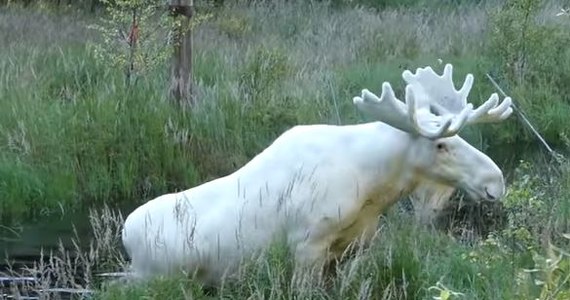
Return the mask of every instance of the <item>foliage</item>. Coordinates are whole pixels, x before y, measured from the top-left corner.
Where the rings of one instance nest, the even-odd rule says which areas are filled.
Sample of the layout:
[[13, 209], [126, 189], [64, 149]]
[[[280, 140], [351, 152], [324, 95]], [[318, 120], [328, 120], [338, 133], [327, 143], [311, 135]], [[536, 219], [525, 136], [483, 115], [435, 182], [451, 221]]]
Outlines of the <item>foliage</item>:
[[[551, 244], [549, 244], [546, 250], [546, 254], [535, 254], [533, 258], [535, 265], [533, 269], [529, 270], [523, 270], [527, 273], [531, 273], [536, 286], [540, 287], [540, 296], [536, 299], [553, 299], [557, 300], [568, 299], [570, 296], [570, 252], [559, 248]], [[563, 238], [570, 239], [570, 235], [566, 234], [563, 234]]]
[[[116, 63], [126, 63], [127, 48], [114, 48], [119, 43], [94, 43], [93, 48], [85, 48], [81, 38], [89, 38], [96, 34], [109, 39], [118, 29], [127, 30], [130, 25], [128, 10], [139, 4], [142, 23], [149, 21], [141, 30], [161, 20], [152, 11], [151, 0], [140, 2], [121, 2], [109, 12], [107, 22], [95, 32], [85, 30], [84, 23], [95, 23], [90, 19], [69, 19], [47, 14], [40, 18], [23, 10], [14, 9], [2, 19], [0, 34], [9, 46], [0, 51], [0, 81], [0, 144], [3, 168], [1, 183], [10, 188], [2, 189], [2, 222], [57, 212], [61, 206], [71, 209], [111, 202], [131, 206], [163, 192], [182, 189], [233, 171], [258, 153], [283, 131], [297, 124], [320, 123], [353, 123], [362, 121], [349, 100], [363, 88], [374, 89], [383, 80], [393, 81], [399, 94], [403, 89], [400, 74], [405, 69], [428, 64], [438, 66], [436, 53], [455, 65], [459, 77], [469, 71], [482, 78], [495, 57], [473, 56], [485, 35], [473, 36], [473, 29], [460, 27], [460, 19], [479, 25], [481, 16], [475, 8], [468, 15], [448, 14], [450, 22], [443, 25], [432, 21], [443, 16], [438, 12], [409, 12], [394, 10], [377, 13], [347, 8], [333, 10], [323, 3], [283, 3], [229, 6], [213, 12], [217, 18], [202, 20], [196, 31], [194, 70], [198, 93], [205, 103], [192, 112], [176, 110], [164, 102], [166, 61], [143, 53], [160, 53], [164, 47], [163, 38], [157, 33], [140, 44], [140, 65], [145, 75], [129, 89], [123, 83]], [[469, 129], [464, 135], [498, 153], [494, 146], [518, 137], [520, 129], [514, 119], [498, 126], [485, 126], [483, 140], [478, 140], [479, 128]], [[248, 27], [246, 32], [228, 38], [211, 29], [230, 16], [239, 19], [237, 32]], [[476, 103], [495, 90], [484, 79], [477, 79], [471, 96]], [[565, 127], [564, 106], [543, 105], [541, 109], [560, 116], [559, 121], [540, 125], [539, 130], [552, 126]], [[389, 34], [396, 29], [415, 43], [412, 52], [402, 51], [401, 39]], [[538, 86], [533, 92], [556, 97], [546, 86], [526, 84], [519, 89]], [[414, 19], [424, 20], [420, 26], [401, 26]], [[294, 20], [296, 31], [282, 30]], [[463, 49], [444, 45], [469, 45]], [[544, 68], [532, 72], [548, 73]], [[47, 34], [36, 29], [44, 28]]]
[[100, 24], [90, 26], [101, 34], [102, 39], [101, 43], [92, 43], [91, 46], [98, 60], [109, 64], [110, 67], [124, 70], [127, 77], [135, 77], [139, 74], [144, 74], [162, 65], [170, 53], [171, 48], [167, 46], [169, 42], [167, 33], [172, 24], [167, 15], [160, 11], [161, 1], [151, 0], [120, 0], [116, 1], [102, 0], [101, 2], [106, 5], [106, 13]]
[[[570, 228], [567, 221], [569, 217], [566, 199], [568, 195], [568, 191], [565, 185], [569, 175], [566, 162], [562, 167], [562, 174], [555, 175], [538, 171], [536, 167], [524, 161], [516, 168], [514, 181], [509, 187], [508, 194], [504, 201], [505, 211], [508, 221], [504, 228], [491, 233], [486, 239], [480, 242], [480, 246], [472, 251], [466, 258], [473, 262], [484, 263], [487, 267], [508, 259], [509, 265], [516, 273], [517, 298], [524, 299], [566, 299], [570, 292], [570, 257], [567, 250], [562, 250], [570, 246], [568, 240], [570, 236], [566, 233]], [[557, 244], [564, 245], [562, 249], [554, 245]]]
[[508, 219], [506, 227], [503, 231], [503, 236], [516, 242], [519, 247], [523, 250], [532, 250], [537, 248], [540, 241], [533, 240], [533, 237], [540, 237], [544, 228], [543, 219], [548, 215], [547, 204], [544, 198], [547, 197], [545, 187], [549, 185], [542, 181], [539, 175], [531, 172], [531, 167], [528, 162], [521, 162], [520, 166], [515, 170], [515, 175], [517, 179], [508, 187], [508, 194], [503, 201]]
[[[443, 17], [439, 12], [387, 10], [379, 13], [347, 8], [333, 10], [323, 3], [284, 3], [226, 6], [214, 12], [218, 18], [203, 20], [196, 29], [194, 70], [198, 93], [205, 103], [193, 112], [175, 110], [164, 102], [166, 60], [157, 58], [164, 47], [164, 37], [147, 28], [161, 19], [152, 12], [151, 0], [139, 2], [118, 2], [98, 31], [86, 33], [84, 23], [94, 23], [91, 19], [76, 20], [47, 16], [40, 18], [16, 8], [0, 22], [0, 34], [10, 47], [3, 48], [0, 54], [0, 97], [0, 147], [5, 171], [2, 181], [10, 189], [3, 189], [2, 220], [19, 219], [23, 214], [40, 215], [31, 203], [44, 203], [41, 214], [59, 210], [59, 206], [82, 207], [110, 201], [132, 205], [165, 191], [186, 188], [236, 169], [270, 143], [272, 139], [295, 124], [319, 123], [353, 123], [362, 121], [349, 100], [363, 88], [375, 89], [383, 79], [394, 82], [399, 94], [403, 89], [400, 74], [405, 69], [427, 64], [438, 66], [436, 53], [455, 65], [459, 76], [472, 71], [477, 78], [482, 78], [496, 56], [486, 57], [472, 55], [482, 46], [485, 35], [472, 35], [475, 30], [459, 26], [462, 19], [474, 24], [482, 24], [480, 11], [471, 8], [466, 15], [448, 14], [450, 22], [442, 25], [432, 21]], [[139, 65], [146, 75], [130, 89], [126, 88], [115, 65], [127, 62], [127, 49], [110, 37], [119, 29], [126, 31], [131, 25], [128, 12], [136, 5], [141, 11], [141, 30], [155, 36], [141, 40]], [[495, 146], [517, 138], [520, 130], [515, 118], [499, 126], [484, 126], [484, 140], [478, 141], [496, 153]], [[538, 127], [542, 131], [550, 126], [566, 127], [565, 106], [542, 105], [540, 109], [546, 110]], [[230, 38], [212, 30], [231, 16], [242, 21], [229, 23], [248, 30]], [[473, 89], [472, 98], [476, 103], [495, 90], [484, 79], [478, 79]], [[516, 87], [520, 90], [536, 87], [532, 93], [558, 97], [545, 82], [541, 85], [526, 84]], [[80, 38], [100, 34], [112, 43], [95, 43], [94, 48], [86, 48]], [[389, 33], [396, 30], [414, 42], [411, 52], [402, 51], [401, 39]], [[423, 20], [420, 26], [402, 26], [413, 19]], [[82, 29], [75, 36], [61, 28]], [[282, 30], [294, 20], [296, 31]], [[562, 64], [555, 58], [542, 64]], [[532, 72], [550, 73], [542, 67]], [[445, 45], [469, 45], [463, 49]], [[479, 128], [474, 128], [472, 136], [477, 138]], [[530, 98], [535, 102], [539, 105], [542, 98]], [[46, 35], [59, 42], [47, 41]], [[48, 34], [36, 30], [43, 27]]]
[[[570, 61], [570, 36], [568, 32], [569, 27], [554, 20], [554, 12], [549, 12], [550, 17], [545, 20], [539, 16], [546, 2], [538, 0], [508, 0], [493, 13], [490, 19], [489, 40], [489, 46], [486, 52], [496, 64], [495, 70], [503, 85], [523, 110], [527, 112], [531, 120], [535, 120], [547, 140], [557, 143], [559, 134], [567, 132], [567, 127], [561, 124], [569, 111], [570, 103], [569, 93], [570, 65], [566, 62]], [[519, 136], [515, 143], [535, 138], [529, 134]]]
[[194, 14], [188, 28], [180, 28], [183, 26], [180, 18], [173, 18], [167, 14], [162, 1], [152, 0], [101, 0], [106, 12], [100, 22], [91, 25], [90, 28], [95, 30], [99, 33], [102, 40], [89, 43], [90, 48], [98, 61], [107, 64], [111, 68], [124, 70], [128, 82], [135, 80], [139, 76], [157, 71], [159, 67], [164, 67], [165, 63], [172, 53], [173, 32], [190, 29], [210, 18], [212, 14], [204, 13]]

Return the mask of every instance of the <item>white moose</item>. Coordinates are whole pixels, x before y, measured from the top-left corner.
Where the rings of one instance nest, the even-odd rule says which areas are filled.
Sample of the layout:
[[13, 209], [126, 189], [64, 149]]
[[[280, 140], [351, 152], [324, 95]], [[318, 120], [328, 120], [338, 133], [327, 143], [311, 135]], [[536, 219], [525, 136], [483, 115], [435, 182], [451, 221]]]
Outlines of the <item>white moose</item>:
[[267, 148], [234, 173], [181, 192], [163, 195], [140, 206], [126, 218], [122, 235], [123, 243], [131, 260], [131, 268], [136, 277], [145, 277], [182, 271], [196, 274], [206, 284], [219, 284], [223, 277], [235, 270], [242, 260], [265, 248], [276, 238], [282, 237], [294, 255], [297, 266], [312, 266], [334, 261], [354, 240], [370, 240], [377, 229], [379, 215], [403, 197], [414, 192], [416, 187], [432, 183], [442, 186], [462, 189], [475, 199], [499, 200], [505, 192], [503, 173], [491, 159], [456, 135], [467, 124], [504, 121], [512, 112], [511, 99], [507, 97], [499, 106], [499, 95], [494, 94], [476, 110], [467, 98], [473, 83], [473, 76], [468, 74], [461, 89], [457, 92], [452, 81], [452, 66], [447, 64], [441, 77], [429, 67], [418, 69], [415, 74], [405, 70], [402, 75], [407, 84], [405, 91], [405, 103], [397, 99], [390, 84], [384, 81], [380, 98], [366, 89], [352, 100], [360, 110], [371, 114], [381, 122], [342, 126], [326, 125], [311, 125], [295, 126], [284, 133]]

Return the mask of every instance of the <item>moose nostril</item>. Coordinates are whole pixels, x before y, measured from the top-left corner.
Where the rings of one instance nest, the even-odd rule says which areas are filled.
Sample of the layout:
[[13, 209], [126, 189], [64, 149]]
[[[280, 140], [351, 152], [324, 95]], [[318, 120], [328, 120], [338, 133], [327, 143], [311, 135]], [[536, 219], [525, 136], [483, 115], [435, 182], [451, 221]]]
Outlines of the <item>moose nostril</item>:
[[496, 200], [496, 197], [494, 195], [490, 194], [487, 188], [485, 188], [486, 197], [490, 200]]

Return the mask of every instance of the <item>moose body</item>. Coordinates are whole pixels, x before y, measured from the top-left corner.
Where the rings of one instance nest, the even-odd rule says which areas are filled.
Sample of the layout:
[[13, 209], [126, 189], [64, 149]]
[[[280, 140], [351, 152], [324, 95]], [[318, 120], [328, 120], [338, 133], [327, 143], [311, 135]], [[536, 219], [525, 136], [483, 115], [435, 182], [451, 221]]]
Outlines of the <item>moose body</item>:
[[[269, 246], [275, 240], [282, 239], [294, 255], [297, 266], [311, 266], [337, 259], [354, 240], [369, 241], [376, 231], [379, 215], [401, 198], [414, 192], [415, 188], [431, 182], [443, 186], [463, 189], [474, 198], [496, 200], [501, 198], [505, 189], [503, 175], [492, 160], [455, 134], [467, 123], [502, 121], [511, 113], [509, 98], [497, 107], [496, 94], [476, 111], [469, 105], [460, 106], [462, 112], [453, 112], [446, 103], [433, 100], [440, 96], [429, 87], [439, 83], [432, 70], [426, 80], [424, 69], [418, 69], [418, 75], [404, 74], [409, 84], [406, 89], [407, 106], [396, 98], [389, 84], [385, 82], [380, 99], [366, 90], [353, 101], [359, 108], [387, 121], [344, 126], [326, 125], [303, 125], [292, 127], [243, 167], [231, 174], [181, 192], [163, 195], [140, 206], [127, 217], [123, 230], [123, 244], [132, 260], [131, 266], [136, 276], [145, 277], [182, 271], [193, 273], [206, 283], [218, 284], [226, 273], [230, 273], [245, 259]], [[440, 109], [439, 115], [429, 112], [430, 109]], [[466, 95], [463, 87], [456, 95]], [[446, 71], [450, 77], [451, 67], [446, 66]]]

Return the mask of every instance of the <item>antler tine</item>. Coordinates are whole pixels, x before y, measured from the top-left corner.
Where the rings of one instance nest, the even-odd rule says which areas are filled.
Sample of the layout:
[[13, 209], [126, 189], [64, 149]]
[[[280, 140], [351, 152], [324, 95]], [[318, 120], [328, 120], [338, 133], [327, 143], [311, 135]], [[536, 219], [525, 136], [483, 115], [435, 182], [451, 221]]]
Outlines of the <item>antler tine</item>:
[[472, 74], [467, 75], [462, 87], [458, 92], [455, 88], [452, 77], [454, 67], [450, 64], [446, 64], [442, 76], [438, 75], [431, 67], [421, 68], [416, 69], [415, 75], [410, 70], [405, 70], [402, 74], [403, 79], [423, 93], [423, 97], [427, 98], [430, 105], [438, 114], [458, 114], [467, 104], [467, 97], [472, 87], [474, 78]]
[[456, 116], [452, 115], [438, 116], [434, 115], [430, 110], [429, 103], [426, 98], [417, 97], [416, 87], [412, 85], [407, 85], [405, 90], [406, 94], [406, 104], [397, 99], [391, 86], [388, 82], [384, 82], [382, 86], [382, 93], [379, 99], [374, 93], [366, 89], [362, 90], [361, 97], [354, 97], [353, 102], [359, 109], [372, 115], [383, 122], [401, 130], [414, 134], [420, 135], [430, 139], [435, 139], [455, 135], [466, 123], [468, 118], [472, 111], [472, 107], [470, 104]]
[[483, 103], [479, 108], [477, 108], [469, 118], [467, 122], [468, 124], [500, 122], [508, 118], [512, 114], [513, 110], [511, 106], [513, 100], [509, 97], [505, 98], [502, 103], [498, 104], [499, 98], [498, 94], [493, 93], [488, 100]]
[[413, 132], [414, 128], [411, 125], [408, 118], [409, 110], [403, 102], [396, 98], [395, 94], [391, 86], [387, 81], [382, 84], [382, 92], [380, 98], [379, 98], [373, 93], [366, 89], [363, 89], [360, 97], [353, 97], [353, 103], [362, 111], [371, 114], [377, 119], [398, 129], [408, 132]]

